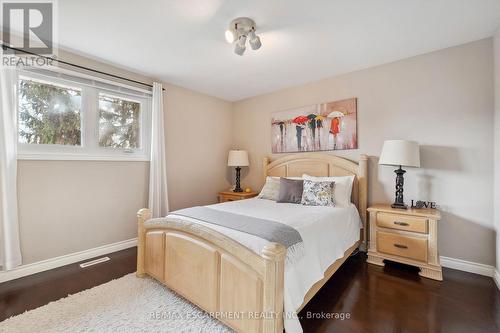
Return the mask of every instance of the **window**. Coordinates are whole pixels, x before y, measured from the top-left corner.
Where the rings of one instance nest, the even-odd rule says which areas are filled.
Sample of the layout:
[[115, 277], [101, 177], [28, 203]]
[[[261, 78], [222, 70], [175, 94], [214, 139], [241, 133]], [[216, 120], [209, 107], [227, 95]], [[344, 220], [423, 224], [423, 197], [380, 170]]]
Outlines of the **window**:
[[149, 143], [150, 97], [147, 93], [88, 79], [55, 73], [22, 72], [19, 78], [18, 103], [19, 107], [18, 120], [18, 159], [80, 159], [103, 160], [149, 160]]
[[53, 85], [26, 79], [20, 79], [19, 90], [19, 142], [31, 144], [56, 144], [81, 146], [81, 90], [72, 88]]
[[131, 149], [140, 148], [140, 136], [139, 138], [140, 129], [139, 116], [141, 107], [139, 102], [124, 99], [103, 94], [99, 94], [99, 145], [102, 147], [107, 147]]

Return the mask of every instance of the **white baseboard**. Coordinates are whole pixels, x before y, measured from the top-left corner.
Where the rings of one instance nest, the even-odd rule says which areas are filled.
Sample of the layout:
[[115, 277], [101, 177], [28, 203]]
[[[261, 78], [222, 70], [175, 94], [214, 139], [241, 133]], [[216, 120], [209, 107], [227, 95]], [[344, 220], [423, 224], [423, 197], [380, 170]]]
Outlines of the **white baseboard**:
[[477, 263], [463, 260], [459, 259], [440, 256], [441, 265], [444, 267], [463, 271], [477, 274], [490, 277], [495, 277], [495, 268], [494, 266]]
[[58, 257], [20, 266], [8, 271], [4, 271], [0, 272], [0, 283], [48, 270], [74, 263], [114, 252], [133, 247], [137, 245], [137, 238], [127, 240], [102, 246]]
[[495, 270], [495, 276], [493, 278], [496, 284], [498, 289], [500, 290], [500, 272], [499, 270]]
[[477, 263], [463, 260], [459, 259], [440, 256], [440, 261], [442, 266], [445, 267], [458, 270], [477, 274], [493, 278], [494, 282], [495, 282], [498, 289], [500, 290], [500, 273], [494, 266]]

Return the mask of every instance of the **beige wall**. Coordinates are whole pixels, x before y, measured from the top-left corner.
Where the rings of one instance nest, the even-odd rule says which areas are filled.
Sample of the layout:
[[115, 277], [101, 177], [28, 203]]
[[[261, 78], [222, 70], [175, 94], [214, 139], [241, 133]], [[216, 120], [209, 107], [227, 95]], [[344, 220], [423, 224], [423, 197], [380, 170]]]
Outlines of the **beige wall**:
[[167, 84], [164, 102], [165, 114], [167, 169], [167, 176], [170, 210], [196, 205], [216, 203], [218, 191], [227, 189], [231, 184], [226, 180], [227, 162], [227, 154], [231, 146], [232, 132], [232, 104], [219, 99]]
[[[136, 237], [136, 211], [147, 205], [148, 192], [149, 164], [145, 162], [48, 161], [18, 161], [20, 237], [24, 264], [30, 263], [118, 242]], [[172, 209], [216, 202], [218, 191], [229, 186], [225, 176], [226, 169], [225, 162], [231, 139], [231, 103], [165, 83], [166, 90], [164, 102], [169, 198]], [[103, 71], [150, 83], [153, 79], [62, 51], [58, 54], [62, 59]]]
[[356, 160], [361, 153], [367, 153], [372, 156], [370, 162], [369, 199], [371, 203], [393, 201], [394, 173], [391, 167], [378, 167], [377, 161], [384, 139], [408, 139], [418, 141], [421, 145], [422, 168], [409, 170], [405, 179], [405, 200], [418, 199], [437, 201], [443, 213], [443, 219], [439, 226], [439, 249], [441, 255], [492, 265], [495, 263], [495, 234], [493, 230], [493, 189], [491, 185], [493, 174], [493, 63], [492, 38], [352, 73], [240, 101], [234, 104], [234, 120], [233, 143], [236, 147], [249, 150], [252, 162], [248, 173], [242, 180], [243, 184], [258, 188], [262, 185], [261, 170], [261, 157], [270, 154], [270, 120], [272, 112], [305, 105], [353, 97], [358, 97], [358, 150], [340, 151], [336, 154]]
[[39, 261], [129, 239], [136, 237], [135, 215], [138, 209], [147, 204], [147, 186], [149, 167], [148, 162], [62, 161], [18, 161], [18, 187], [20, 235], [23, 264]]
[[495, 134], [494, 143], [495, 168], [494, 175], [495, 180], [494, 185], [494, 217], [497, 235], [497, 250], [496, 254], [497, 258], [497, 271], [500, 271], [500, 26], [495, 34], [494, 41], [494, 76], [495, 98], [495, 115], [494, 130]]

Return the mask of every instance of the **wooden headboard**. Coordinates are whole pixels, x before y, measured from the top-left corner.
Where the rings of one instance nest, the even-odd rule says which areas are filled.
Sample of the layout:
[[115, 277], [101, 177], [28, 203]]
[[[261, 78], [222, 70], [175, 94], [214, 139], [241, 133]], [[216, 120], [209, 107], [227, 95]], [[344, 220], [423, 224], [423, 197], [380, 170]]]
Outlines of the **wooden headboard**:
[[359, 162], [354, 162], [344, 158], [328, 154], [314, 153], [301, 153], [297, 154], [289, 155], [271, 161], [268, 157], [263, 158], [263, 166], [264, 178], [268, 176], [281, 177], [300, 177], [304, 174], [321, 177], [354, 175], [355, 178], [353, 186], [351, 199], [358, 209], [362, 221], [364, 226], [362, 237], [363, 243], [367, 238], [367, 199], [368, 193], [367, 189], [368, 165], [368, 158], [365, 154], [360, 155]]

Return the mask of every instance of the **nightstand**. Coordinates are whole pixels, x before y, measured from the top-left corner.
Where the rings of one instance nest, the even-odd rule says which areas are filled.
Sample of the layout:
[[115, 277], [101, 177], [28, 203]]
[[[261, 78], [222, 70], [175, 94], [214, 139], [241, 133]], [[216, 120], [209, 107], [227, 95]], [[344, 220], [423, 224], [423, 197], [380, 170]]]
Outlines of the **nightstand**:
[[384, 259], [398, 262], [419, 267], [420, 269], [419, 275], [428, 278], [442, 281], [442, 268], [440, 264], [437, 248], [437, 242], [438, 238], [437, 229], [437, 224], [441, 217], [439, 211], [432, 209], [395, 209], [388, 205], [375, 205], [368, 208], [370, 224], [370, 236], [367, 262], [376, 265], [384, 266]]
[[219, 202], [223, 202], [240, 200], [252, 198], [257, 196], [258, 194], [259, 193], [252, 192], [248, 193], [244, 192], [223, 191], [219, 193]]

